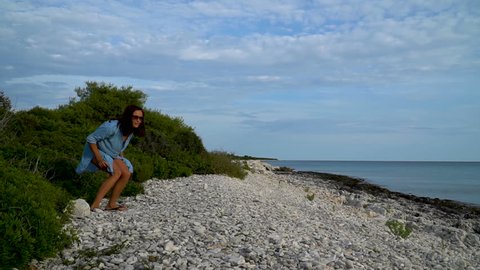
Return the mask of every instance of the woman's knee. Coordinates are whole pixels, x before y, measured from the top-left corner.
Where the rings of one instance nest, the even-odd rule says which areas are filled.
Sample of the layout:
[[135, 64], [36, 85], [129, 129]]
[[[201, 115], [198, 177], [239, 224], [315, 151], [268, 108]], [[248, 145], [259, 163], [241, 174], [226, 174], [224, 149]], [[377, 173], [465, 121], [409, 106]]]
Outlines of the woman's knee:
[[114, 162], [115, 165], [121, 176], [121, 177], [125, 177], [130, 178], [131, 174], [126, 165], [123, 161], [119, 159], [115, 159]]

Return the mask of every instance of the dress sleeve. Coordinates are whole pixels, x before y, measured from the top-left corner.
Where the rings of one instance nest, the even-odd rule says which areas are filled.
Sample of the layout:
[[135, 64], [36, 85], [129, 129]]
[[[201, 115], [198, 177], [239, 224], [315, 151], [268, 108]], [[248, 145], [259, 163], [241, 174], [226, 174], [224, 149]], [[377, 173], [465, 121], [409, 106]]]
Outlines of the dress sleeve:
[[122, 152], [125, 151], [125, 150], [129, 144], [129, 143], [133, 136], [133, 132], [132, 134], [130, 134], [124, 143], [122, 148]]
[[92, 133], [87, 137], [87, 143], [97, 143], [97, 142], [109, 137], [113, 136], [116, 130], [116, 121], [109, 121], [105, 122], [101, 125]]

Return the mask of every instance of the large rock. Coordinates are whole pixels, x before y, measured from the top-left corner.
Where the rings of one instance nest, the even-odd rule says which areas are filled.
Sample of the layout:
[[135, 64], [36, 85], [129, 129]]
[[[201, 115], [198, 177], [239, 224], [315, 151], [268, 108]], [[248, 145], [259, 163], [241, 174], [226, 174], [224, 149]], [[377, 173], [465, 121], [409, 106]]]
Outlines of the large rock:
[[83, 218], [89, 216], [91, 212], [89, 204], [84, 200], [82, 199], [78, 199], [74, 201], [73, 202], [73, 207], [72, 216], [76, 218]]
[[275, 167], [265, 162], [263, 162], [259, 160], [246, 160], [247, 164], [250, 169], [250, 171], [254, 173], [265, 174], [274, 174], [273, 171], [275, 168]]

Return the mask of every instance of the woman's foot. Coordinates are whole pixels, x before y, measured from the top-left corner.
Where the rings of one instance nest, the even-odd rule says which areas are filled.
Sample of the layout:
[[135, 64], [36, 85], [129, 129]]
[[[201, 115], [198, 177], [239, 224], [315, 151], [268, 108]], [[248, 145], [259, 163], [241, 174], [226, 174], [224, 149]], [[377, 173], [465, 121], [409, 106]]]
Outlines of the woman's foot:
[[128, 208], [124, 205], [118, 205], [114, 206], [108, 206], [104, 209], [107, 211], [126, 211], [127, 209]]

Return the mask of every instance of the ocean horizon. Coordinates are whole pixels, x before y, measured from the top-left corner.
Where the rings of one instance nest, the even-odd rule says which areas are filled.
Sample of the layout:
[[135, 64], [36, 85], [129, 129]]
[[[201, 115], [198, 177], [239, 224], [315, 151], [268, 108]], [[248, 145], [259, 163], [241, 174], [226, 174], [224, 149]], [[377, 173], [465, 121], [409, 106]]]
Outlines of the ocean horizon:
[[389, 189], [389, 190], [417, 196], [452, 200], [475, 205], [480, 207], [480, 162], [470, 161], [337, 161], [315, 160], [266, 160], [264, 161], [274, 166], [283, 166], [291, 168], [297, 171], [306, 171], [328, 173], [350, 176], [363, 179], [368, 182]]

